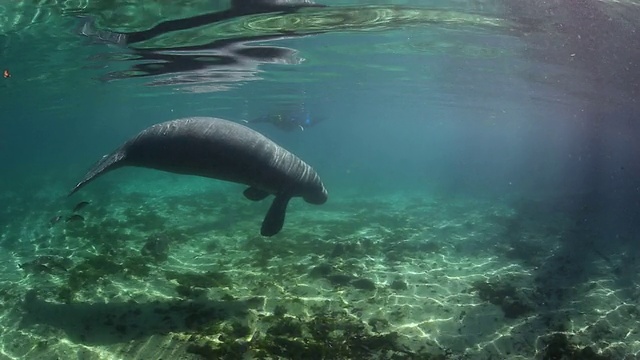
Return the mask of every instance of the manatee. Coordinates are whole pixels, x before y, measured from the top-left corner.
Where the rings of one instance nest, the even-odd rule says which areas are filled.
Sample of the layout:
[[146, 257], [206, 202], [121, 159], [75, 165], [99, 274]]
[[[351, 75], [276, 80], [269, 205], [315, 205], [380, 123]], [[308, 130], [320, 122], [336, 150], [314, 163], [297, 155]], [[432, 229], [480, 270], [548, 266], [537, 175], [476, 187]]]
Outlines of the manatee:
[[144, 130], [98, 161], [71, 191], [69, 197], [97, 177], [110, 171], [125, 166], [143, 167], [181, 174], [195, 175], [248, 185], [244, 193], [245, 197], [254, 201], [262, 200], [271, 195], [275, 197], [262, 223], [261, 232], [262, 236], [273, 236], [282, 229], [289, 200], [293, 197], [302, 197], [306, 202], [314, 204], [324, 204], [328, 198], [327, 191], [315, 170], [299, 158], [256, 131], [235, 122], [213, 117], [193, 117], [174, 120], [154, 125]]

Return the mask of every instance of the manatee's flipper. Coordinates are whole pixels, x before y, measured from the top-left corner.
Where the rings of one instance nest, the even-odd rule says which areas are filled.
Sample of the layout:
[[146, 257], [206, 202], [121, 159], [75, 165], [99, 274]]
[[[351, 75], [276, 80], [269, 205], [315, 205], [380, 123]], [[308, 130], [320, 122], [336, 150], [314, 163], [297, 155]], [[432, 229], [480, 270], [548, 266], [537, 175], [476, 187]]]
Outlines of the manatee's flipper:
[[289, 201], [291, 197], [287, 195], [282, 194], [278, 194], [273, 201], [263, 221], [261, 229], [261, 235], [266, 236], [272, 236], [278, 233], [282, 228], [284, 223], [286, 210]]
[[243, 191], [244, 196], [248, 199], [254, 201], [259, 201], [264, 199], [270, 194], [267, 192], [254, 187], [250, 187]]
[[84, 177], [71, 191], [68, 196], [70, 196], [73, 194], [89, 182], [99, 176], [109, 171], [117, 168], [123, 166], [122, 160], [125, 158], [126, 154], [122, 149], [119, 149], [108, 155], [106, 155], [93, 166], [87, 173]]

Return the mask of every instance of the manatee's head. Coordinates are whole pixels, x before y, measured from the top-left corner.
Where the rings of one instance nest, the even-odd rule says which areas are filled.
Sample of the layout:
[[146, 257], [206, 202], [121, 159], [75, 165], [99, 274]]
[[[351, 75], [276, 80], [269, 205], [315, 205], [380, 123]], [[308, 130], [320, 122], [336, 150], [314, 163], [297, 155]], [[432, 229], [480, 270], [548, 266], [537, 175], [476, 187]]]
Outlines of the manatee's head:
[[314, 204], [320, 205], [325, 203], [328, 198], [328, 193], [322, 182], [318, 181], [318, 183], [308, 189], [302, 196], [305, 201], [309, 203]]

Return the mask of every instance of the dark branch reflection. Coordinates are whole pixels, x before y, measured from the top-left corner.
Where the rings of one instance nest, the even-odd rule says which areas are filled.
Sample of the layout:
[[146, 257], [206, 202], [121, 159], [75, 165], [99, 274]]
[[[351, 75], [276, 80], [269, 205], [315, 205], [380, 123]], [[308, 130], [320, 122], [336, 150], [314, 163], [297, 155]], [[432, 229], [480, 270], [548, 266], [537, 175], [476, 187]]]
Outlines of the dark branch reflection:
[[298, 64], [303, 60], [295, 49], [256, 44], [268, 41], [315, 35], [332, 31], [376, 31], [414, 25], [425, 26], [468, 26], [487, 29], [499, 29], [512, 31], [514, 25], [497, 18], [453, 11], [393, 6], [341, 7], [330, 7], [305, 0], [292, 1], [276, 0], [255, 0], [251, 1], [232, 1], [228, 9], [181, 19], [172, 19], [158, 23], [146, 30], [127, 32], [114, 32], [96, 27], [94, 19], [84, 18], [78, 32], [95, 42], [117, 45], [129, 51], [129, 55], [111, 54], [94, 57], [94, 60], [136, 62], [126, 69], [107, 73], [100, 78], [105, 81], [130, 78], [155, 77], [148, 85], [191, 85], [191, 91], [211, 91], [225, 89], [229, 83], [257, 79], [260, 64]]
[[257, 46], [251, 44], [261, 41], [277, 40], [300, 35], [294, 34], [283, 35], [247, 36], [215, 40], [205, 45], [193, 45], [178, 43], [163, 47], [151, 48], [136, 48], [135, 45], [178, 31], [192, 29], [253, 14], [279, 12], [294, 12], [303, 7], [325, 7], [308, 1], [232, 1], [230, 9], [213, 13], [198, 15], [190, 18], [164, 21], [147, 30], [128, 33], [118, 33], [95, 28], [93, 19], [85, 18], [78, 32], [96, 42], [119, 45], [127, 48], [132, 53], [126, 56], [107, 54], [93, 57], [93, 60], [135, 62], [128, 69], [110, 72], [99, 78], [104, 81], [132, 78], [155, 77], [148, 85], [199, 85], [191, 91], [214, 91], [227, 89], [226, 84], [255, 79], [260, 64], [299, 64], [302, 60], [295, 49], [265, 45]]

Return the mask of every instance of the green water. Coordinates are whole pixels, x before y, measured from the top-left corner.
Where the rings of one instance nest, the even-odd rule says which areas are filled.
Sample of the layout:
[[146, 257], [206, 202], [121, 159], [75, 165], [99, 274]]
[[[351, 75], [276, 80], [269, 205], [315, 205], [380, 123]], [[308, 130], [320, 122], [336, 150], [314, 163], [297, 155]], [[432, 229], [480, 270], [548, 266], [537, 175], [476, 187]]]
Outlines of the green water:
[[[640, 168], [636, 161], [640, 86], [639, 3], [590, 1], [327, 1], [324, 6], [230, 14], [230, 1], [147, 1], [0, 1], [0, 69], [7, 74], [0, 79], [0, 203], [0, 359], [633, 359], [640, 350], [637, 295]], [[157, 123], [189, 116], [221, 117], [251, 127], [295, 154], [316, 170], [330, 194], [326, 204], [316, 205], [292, 198], [282, 232], [272, 237], [260, 237], [260, 226], [273, 197], [254, 203], [243, 196], [244, 185], [127, 166], [100, 177], [71, 197], [66, 196], [91, 165], [145, 128]]]

